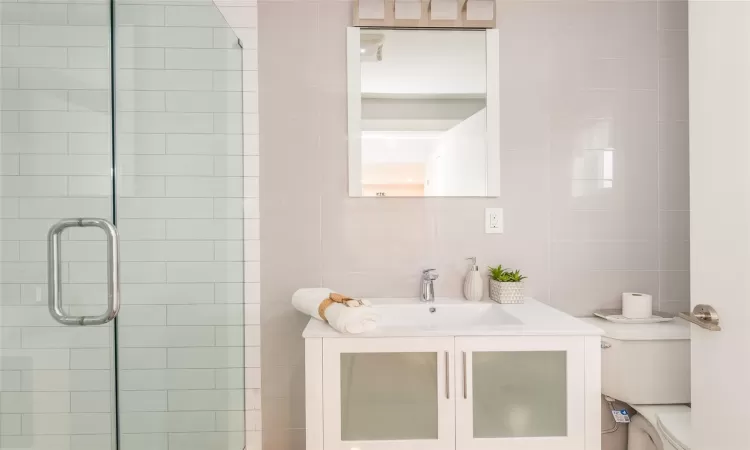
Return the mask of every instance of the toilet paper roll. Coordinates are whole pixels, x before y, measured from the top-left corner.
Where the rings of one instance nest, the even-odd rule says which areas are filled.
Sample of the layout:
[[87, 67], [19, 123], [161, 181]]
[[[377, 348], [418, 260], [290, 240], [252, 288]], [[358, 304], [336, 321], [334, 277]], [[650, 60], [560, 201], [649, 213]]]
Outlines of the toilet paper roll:
[[652, 315], [652, 296], [644, 293], [622, 293], [622, 313], [624, 317], [631, 319], [639, 319], [650, 318]]

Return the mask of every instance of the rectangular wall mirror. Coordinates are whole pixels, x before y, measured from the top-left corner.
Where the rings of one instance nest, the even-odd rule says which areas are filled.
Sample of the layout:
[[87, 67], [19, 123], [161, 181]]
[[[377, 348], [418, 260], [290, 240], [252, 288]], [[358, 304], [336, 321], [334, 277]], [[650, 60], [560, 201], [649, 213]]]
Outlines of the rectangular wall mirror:
[[499, 43], [497, 30], [370, 29], [349, 27], [347, 48], [348, 82], [349, 163], [349, 194], [353, 197], [497, 197], [500, 192], [499, 118]]

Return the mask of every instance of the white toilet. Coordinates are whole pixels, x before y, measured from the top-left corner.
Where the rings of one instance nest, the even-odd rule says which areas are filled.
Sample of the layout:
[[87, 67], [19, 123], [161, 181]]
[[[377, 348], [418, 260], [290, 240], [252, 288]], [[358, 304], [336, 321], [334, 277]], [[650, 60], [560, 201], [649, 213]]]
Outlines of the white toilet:
[[631, 418], [628, 434], [628, 450], [689, 450], [690, 418], [690, 323], [678, 318], [673, 321], [653, 324], [619, 324], [596, 318], [584, 319], [605, 331], [602, 341], [602, 391], [604, 395], [629, 404], [639, 413]]

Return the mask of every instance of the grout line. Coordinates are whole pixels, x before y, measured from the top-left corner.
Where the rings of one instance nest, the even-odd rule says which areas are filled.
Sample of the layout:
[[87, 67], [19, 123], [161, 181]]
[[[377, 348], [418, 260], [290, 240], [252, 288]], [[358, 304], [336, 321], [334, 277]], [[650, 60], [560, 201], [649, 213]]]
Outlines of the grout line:
[[662, 89], [661, 82], [661, 32], [660, 28], [661, 10], [660, 5], [665, 0], [656, 0], [656, 49], [657, 63], [656, 68], [657, 74], [657, 140], [656, 144], [657, 152], [657, 166], [656, 170], [657, 178], [657, 194], [656, 198], [657, 204], [657, 268], [659, 269], [657, 293], [657, 309], [662, 310], [662, 277], [661, 273], [662, 257], [662, 244], [661, 191], [662, 180], [661, 163], [662, 129], [660, 122], [662, 112], [661, 97], [660, 93]]

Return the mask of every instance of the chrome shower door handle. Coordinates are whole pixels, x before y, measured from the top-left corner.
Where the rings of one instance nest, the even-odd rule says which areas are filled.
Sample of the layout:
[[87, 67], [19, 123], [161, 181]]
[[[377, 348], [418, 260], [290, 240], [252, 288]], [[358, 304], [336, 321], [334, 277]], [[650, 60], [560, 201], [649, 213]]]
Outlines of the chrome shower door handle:
[[[117, 316], [120, 306], [119, 234], [115, 226], [105, 219], [89, 218], [62, 219], [51, 227], [48, 234], [48, 294], [49, 312], [56, 321], [64, 325], [75, 326], [101, 325], [109, 322]], [[107, 272], [108, 292], [107, 309], [103, 314], [96, 316], [68, 316], [63, 309], [62, 289], [61, 254], [62, 256], [61, 241], [62, 232], [66, 229], [75, 227], [94, 227], [102, 229], [107, 237]]]

